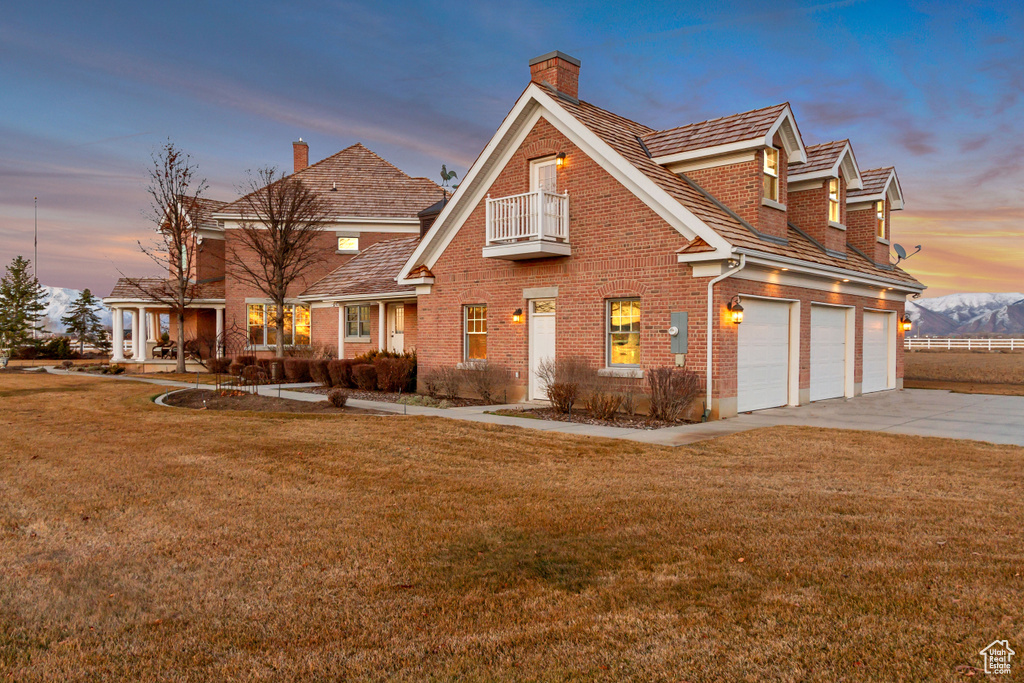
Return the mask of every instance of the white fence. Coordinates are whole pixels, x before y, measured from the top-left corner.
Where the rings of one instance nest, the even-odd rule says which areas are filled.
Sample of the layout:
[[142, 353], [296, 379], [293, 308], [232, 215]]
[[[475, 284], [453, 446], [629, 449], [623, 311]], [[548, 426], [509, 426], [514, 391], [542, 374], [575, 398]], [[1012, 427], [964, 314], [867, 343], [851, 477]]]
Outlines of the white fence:
[[917, 338], [905, 337], [904, 347], [908, 350], [923, 350], [927, 349], [938, 350], [1024, 350], [1024, 339], [1004, 338]]
[[514, 242], [520, 240], [549, 240], [564, 241], [568, 240], [569, 216], [567, 194], [558, 194], [539, 190], [533, 192], [496, 199], [486, 199], [486, 209], [487, 243]]

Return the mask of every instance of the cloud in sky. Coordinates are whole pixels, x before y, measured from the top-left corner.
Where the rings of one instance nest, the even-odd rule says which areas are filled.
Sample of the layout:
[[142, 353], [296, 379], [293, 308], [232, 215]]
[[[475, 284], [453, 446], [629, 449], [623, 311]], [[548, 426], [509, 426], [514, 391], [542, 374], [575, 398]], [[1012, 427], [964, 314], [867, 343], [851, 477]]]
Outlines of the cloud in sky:
[[150, 237], [144, 176], [152, 150], [167, 137], [192, 153], [211, 185], [210, 196], [231, 199], [246, 170], [267, 164], [290, 167], [290, 142], [302, 135], [316, 160], [360, 140], [409, 173], [434, 177], [441, 163], [466, 171], [525, 85], [528, 57], [558, 48], [582, 58], [582, 97], [655, 127], [668, 127], [790, 100], [808, 143], [850, 137], [863, 168], [896, 165], [907, 199], [907, 209], [894, 216], [895, 240], [925, 247], [907, 266], [936, 291], [1019, 290], [1024, 196], [1024, 78], [1024, 10], [1012, 3], [933, 4], [866, 1], [815, 2], [737, 3], [727, 6], [682, 3], [581, 3], [557, 14], [540, 2], [420, 4], [319, 1], [297, 5], [256, 0], [246, 5], [211, 3], [24, 3], [8, 8], [0, 30], [0, 93], [0, 262], [31, 250], [32, 196], [40, 196], [41, 275], [48, 284], [107, 290], [119, 271], [153, 272], [134, 244]]

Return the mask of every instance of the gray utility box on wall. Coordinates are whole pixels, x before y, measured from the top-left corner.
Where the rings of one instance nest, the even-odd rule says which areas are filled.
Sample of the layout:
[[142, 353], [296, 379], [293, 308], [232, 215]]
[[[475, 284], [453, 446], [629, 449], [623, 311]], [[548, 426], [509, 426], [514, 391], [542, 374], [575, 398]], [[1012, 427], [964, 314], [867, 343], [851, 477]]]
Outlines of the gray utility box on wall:
[[671, 353], [676, 354], [684, 354], [688, 353], [688, 312], [671, 312], [670, 326], [675, 328], [679, 331], [675, 335], [670, 337], [671, 342]]

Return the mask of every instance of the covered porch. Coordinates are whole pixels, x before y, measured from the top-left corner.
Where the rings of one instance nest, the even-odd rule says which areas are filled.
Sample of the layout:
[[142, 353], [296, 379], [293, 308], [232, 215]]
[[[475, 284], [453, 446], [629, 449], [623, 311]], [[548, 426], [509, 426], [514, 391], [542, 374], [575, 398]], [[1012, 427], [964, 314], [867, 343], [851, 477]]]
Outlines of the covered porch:
[[[129, 366], [129, 371], [150, 372], [173, 369], [176, 364], [177, 316], [169, 309], [157, 302], [131, 301], [112, 301], [106, 298], [104, 302], [112, 311], [113, 332], [111, 362]], [[216, 301], [196, 301], [186, 307], [185, 322], [185, 341], [186, 367], [190, 370], [203, 370], [205, 361], [212, 357], [224, 357], [224, 300]], [[162, 341], [162, 319], [166, 319], [169, 342]], [[125, 314], [130, 317], [125, 325]]]

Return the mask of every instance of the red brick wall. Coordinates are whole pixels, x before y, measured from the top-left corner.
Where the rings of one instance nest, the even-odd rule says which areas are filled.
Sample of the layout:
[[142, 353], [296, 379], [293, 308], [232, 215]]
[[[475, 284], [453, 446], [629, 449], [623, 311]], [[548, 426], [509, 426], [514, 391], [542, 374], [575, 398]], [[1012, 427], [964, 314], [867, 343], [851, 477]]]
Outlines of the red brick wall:
[[[879, 242], [876, 235], [876, 216], [873, 201], [869, 208], [851, 211], [847, 213], [848, 238], [851, 244], [879, 263], [889, 263], [889, 245]], [[889, 239], [890, 225], [890, 202], [886, 198], [885, 232], [887, 241]]]
[[[817, 187], [789, 192], [789, 201], [787, 206], [790, 222], [798, 227], [827, 248], [841, 253], [845, 252], [847, 235], [845, 231], [829, 225], [828, 179], [823, 179]], [[847, 213], [845, 202], [846, 192], [845, 181], [840, 173], [839, 185], [840, 189], [840, 224], [845, 224]]]
[[416, 350], [417, 346], [418, 324], [418, 306], [414, 303], [405, 303], [404, 322], [404, 349], [408, 352]]
[[[762, 204], [764, 151], [757, 149], [754, 160], [710, 168], [688, 171], [686, 175], [717, 199], [760, 231], [779, 237], [785, 237], [787, 233], [787, 216], [785, 211]], [[787, 175], [788, 157], [780, 136], [776, 136], [774, 143], [779, 150], [780, 173], [779, 182], [779, 203], [786, 205], [788, 196]]]
[[311, 340], [313, 345], [326, 347], [332, 350], [336, 357], [338, 349], [338, 323], [339, 311], [338, 307], [311, 307]]
[[212, 239], [204, 239], [203, 244], [198, 247], [195, 259], [195, 269], [198, 281], [209, 281], [224, 277], [225, 271], [225, 244], [224, 240]]

